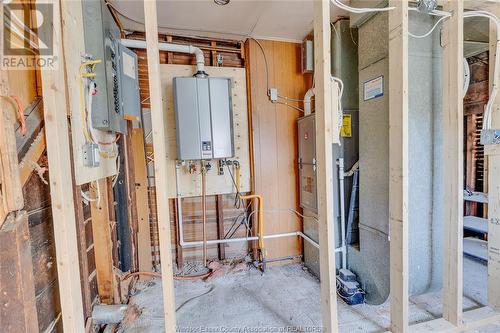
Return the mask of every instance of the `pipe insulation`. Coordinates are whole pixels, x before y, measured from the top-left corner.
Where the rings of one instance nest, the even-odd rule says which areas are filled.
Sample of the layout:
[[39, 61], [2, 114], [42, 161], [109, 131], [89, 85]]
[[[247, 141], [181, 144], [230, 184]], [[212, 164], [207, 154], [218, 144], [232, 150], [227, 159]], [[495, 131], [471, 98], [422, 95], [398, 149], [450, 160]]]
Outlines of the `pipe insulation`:
[[92, 317], [93, 323], [98, 325], [109, 324], [119, 324], [123, 319], [126, 311], [129, 306], [125, 304], [111, 305], [102, 305], [98, 304], [93, 307], [92, 313]]
[[[169, 43], [158, 43], [159, 50], [163, 51], [172, 52], [185, 53], [195, 55], [196, 58], [197, 74], [206, 75], [205, 70], [204, 53], [200, 48], [190, 45], [184, 45]], [[141, 40], [121, 39], [121, 43], [125, 46], [131, 48], [142, 49], [146, 49], [146, 42]]]

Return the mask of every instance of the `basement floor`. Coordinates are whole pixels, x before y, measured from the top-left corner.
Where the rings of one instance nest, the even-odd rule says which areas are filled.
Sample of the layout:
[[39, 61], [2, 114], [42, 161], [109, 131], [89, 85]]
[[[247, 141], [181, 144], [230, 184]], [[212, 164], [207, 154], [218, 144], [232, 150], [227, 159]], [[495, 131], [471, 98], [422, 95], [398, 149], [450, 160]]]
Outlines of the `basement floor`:
[[[318, 280], [301, 265], [286, 266], [269, 268], [263, 276], [254, 268], [238, 272], [229, 272], [223, 277], [215, 277], [205, 281], [175, 281], [176, 305], [178, 332], [320, 332], [321, 319], [320, 308], [320, 285]], [[129, 333], [163, 332], [162, 298], [161, 281], [152, 279], [151, 281], [137, 285], [135, 294], [130, 301], [141, 312], [138, 318], [124, 321], [118, 332]], [[339, 300], [338, 306], [340, 332], [385, 332], [390, 327], [389, 309], [389, 301], [379, 306], [367, 305], [349, 306]], [[486, 302], [486, 292], [487, 266], [464, 257], [464, 309], [468, 310], [479, 307]], [[440, 317], [442, 312], [442, 298], [440, 292], [436, 292], [410, 298], [410, 318], [411, 324]], [[500, 333], [500, 323], [473, 332], [490, 333]]]

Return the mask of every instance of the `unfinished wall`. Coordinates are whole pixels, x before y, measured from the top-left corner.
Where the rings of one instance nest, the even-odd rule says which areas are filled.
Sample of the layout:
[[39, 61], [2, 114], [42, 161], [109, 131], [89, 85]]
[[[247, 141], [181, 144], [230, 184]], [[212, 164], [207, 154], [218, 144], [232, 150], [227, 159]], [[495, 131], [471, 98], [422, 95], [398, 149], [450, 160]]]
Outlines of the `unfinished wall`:
[[[148, 181], [149, 185], [148, 192], [150, 212], [150, 219], [153, 265], [160, 264], [156, 201], [156, 189], [154, 179], [154, 151], [152, 145], [152, 138], [150, 134], [149, 93], [149, 87], [146, 50], [134, 50], [138, 54], [139, 66], [139, 81], [144, 120], [144, 129], [146, 137], [146, 155], [148, 159]], [[244, 50], [241, 44], [229, 41], [201, 39], [160, 35], [160, 41], [182, 44], [191, 44], [201, 48], [205, 54], [205, 65], [217, 66], [217, 55], [222, 58], [222, 67], [244, 68]], [[235, 219], [242, 211], [234, 207], [234, 194], [211, 196], [207, 197], [207, 234], [208, 239], [222, 238], [231, 227]], [[200, 197], [182, 198], [185, 241], [198, 241], [202, 239], [202, 206]], [[169, 200], [172, 237], [171, 241], [173, 258], [179, 267], [183, 266], [186, 261], [202, 261], [202, 251], [200, 247], [182, 249], [178, 244], [177, 213], [175, 199]], [[241, 258], [247, 253], [247, 244], [238, 244], [229, 248], [225, 246], [208, 246], [208, 259]], [[160, 64], [195, 65], [195, 58], [187, 54], [160, 51]], [[144, 33], [134, 33], [126, 38], [137, 39], [144, 39]], [[245, 236], [244, 227], [240, 227], [233, 237]]]
[[[299, 210], [298, 203], [298, 164], [297, 121], [301, 113], [284, 105], [271, 103], [267, 95], [266, 82], [267, 82], [265, 62], [261, 50], [255, 41], [250, 40], [246, 43], [247, 53], [247, 68], [250, 91], [249, 92], [253, 131], [254, 179], [254, 192], [263, 195], [264, 201], [264, 216], [265, 234], [272, 234], [302, 230], [302, 222], [297, 216], [286, 210], [291, 208]], [[296, 99], [302, 99], [305, 93], [311, 86], [312, 75], [305, 75], [301, 74], [300, 52], [301, 44], [272, 41], [260, 41], [267, 56], [269, 75], [269, 86], [277, 88], [280, 95]], [[302, 254], [302, 243], [300, 239], [295, 237], [270, 240], [265, 243], [269, 258], [275, 258]]]

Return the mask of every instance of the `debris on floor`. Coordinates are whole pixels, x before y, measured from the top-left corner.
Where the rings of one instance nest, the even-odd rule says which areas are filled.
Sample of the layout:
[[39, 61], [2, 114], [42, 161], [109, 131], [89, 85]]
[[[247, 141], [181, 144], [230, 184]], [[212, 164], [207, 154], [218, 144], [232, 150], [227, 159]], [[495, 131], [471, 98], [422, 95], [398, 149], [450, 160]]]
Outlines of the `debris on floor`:
[[[225, 265], [214, 262], [210, 264], [213, 274], [207, 280], [185, 281], [175, 281], [175, 301], [178, 331], [201, 331], [211, 329], [231, 332], [231, 329], [254, 328], [258, 327], [260, 332], [275, 332], [283, 328], [299, 331], [312, 331], [321, 327], [320, 295], [320, 282], [303, 265], [294, 265], [271, 267], [264, 274], [245, 262], [234, 265]], [[140, 314], [135, 320], [123, 322], [117, 332], [128, 333], [143, 333], [164, 332], [163, 317], [161, 279], [155, 279], [148, 281], [138, 281], [129, 305], [134, 306]], [[372, 305], [364, 304], [349, 306], [339, 299], [338, 306], [339, 332], [384, 332], [390, 327], [390, 300], [381, 305]], [[438, 318], [442, 313], [442, 296], [440, 291], [410, 298], [410, 320], [411, 324]], [[482, 289], [474, 286], [485, 282], [486, 267], [464, 258], [464, 267], [475, 274], [465, 275], [464, 288], [464, 309], [476, 308], [481, 305], [476, 301], [485, 299], [479, 294]], [[496, 326], [488, 330], [475, 331], [483, 333], [500, 332], [500, 326]], [[469, 290], [473, 293], [470, 299]]]

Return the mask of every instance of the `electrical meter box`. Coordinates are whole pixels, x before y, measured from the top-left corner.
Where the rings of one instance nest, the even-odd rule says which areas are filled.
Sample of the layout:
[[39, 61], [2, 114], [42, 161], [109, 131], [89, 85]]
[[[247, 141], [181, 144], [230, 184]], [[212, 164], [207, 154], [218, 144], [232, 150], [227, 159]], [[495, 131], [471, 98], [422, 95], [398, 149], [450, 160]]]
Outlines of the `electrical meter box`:
[[95, 129], [122, 133], [126, 132], [126, 124], [121, 104], [120, 81], [119, 47], [120, 39], [120, 31], [104, 1], [96, 0], [83, 0], [82, 4], [84, 28], [85, 50], [86, 54], [91, 56], [95, 59], [99, 59], [103, 61], [96, 66], [96, 76], [94, 79], [97, 86], [97, 94], [93, 97], [92, 108], [92, 124]]
[[317, 214], [318, 205], [317, 202], [317, 177], [316, 173], [317, 165], [316, 161], [315, 116], [314, 114], [300, 118], [298, 122], [299, 150], [299, 175], [300, 197], [300, 206], [303, 208], [308, 209]]
[[203, 77], [175, 77], [173, 81], [174, 105], [176, 121], [177, 143], [177, 160], [205, 160], [230, 158], [234, 156], [234, 146], [231, 91], [232, 84], [230, 78]]

